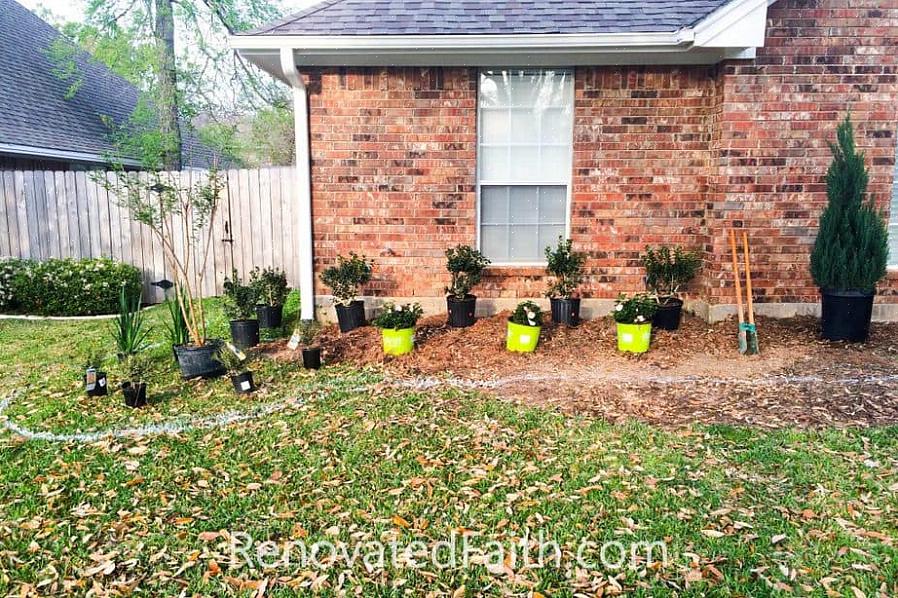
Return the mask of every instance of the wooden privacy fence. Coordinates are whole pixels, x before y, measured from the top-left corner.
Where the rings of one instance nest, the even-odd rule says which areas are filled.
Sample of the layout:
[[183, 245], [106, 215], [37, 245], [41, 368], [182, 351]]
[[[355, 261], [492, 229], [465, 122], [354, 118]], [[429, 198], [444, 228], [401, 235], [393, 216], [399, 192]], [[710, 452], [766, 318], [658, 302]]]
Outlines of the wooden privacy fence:
[[[173, 277], [165, 262], [161, 244], [147, 227], [130, 219], [126, 210], [121, 208], [115, 195], [94, 179], [94, 173], [79, 171], [0, 171], [0, 255], [37, 259], [62, 258], [108, 257], [134, 265], [142, 271], [144, 283], [144, 302], [158, 302], [164, 299], [163, 291], [150, 283]], [[280, 267], [286, 271], [289, 284], [295, 288], [299, 282], [297, 193], [293, 180], [295, 170], [286, 166], [245, 170], [228, 170], [219, 173], [226, 181], [216, 216], [202, 232], [205, 239], [212, 234], [210, 255], [205, 266], [204, 297], [221, 294], [223, 279], [235, 268], [245, 277], [253, 267]], [[185, 185], [201, 181], [209, 173], [200, 169], [173, 173]], [[115, 172], [100, 172], [109, 181], [114, 182]], [[184, 240], [175, 234], [174, 244], [180, 247]]]

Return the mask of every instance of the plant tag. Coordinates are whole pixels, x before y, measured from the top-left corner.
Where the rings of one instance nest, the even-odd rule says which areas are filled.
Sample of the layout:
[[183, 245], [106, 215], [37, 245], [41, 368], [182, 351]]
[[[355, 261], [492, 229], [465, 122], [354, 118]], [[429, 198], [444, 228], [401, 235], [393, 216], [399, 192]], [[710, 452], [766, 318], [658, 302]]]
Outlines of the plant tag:
[[98, 379], [98, 385], [101, 387], [105, 387], [107, 382], [105, 377]]
[[250, 381], [246, 380], [240, 383], [241, 390], [246, 391], [250, 390], [251, 386]]
[[294, 332], [291, 337], [288, 343], [288, 347], [291, 351], [295, 351], [299, 346], [300, 341], [300, 337], [298, 333]]
[[246, 360], [246, 354], [240, 350], [231, 343], [226, 341], [226, 345], [231, 352], [241, 361]]
[[97, 371], [92, 368], [87, 368], [85, 375], [85, 387], [87, 391], [91, 391], [95, 389], [97, 385]]

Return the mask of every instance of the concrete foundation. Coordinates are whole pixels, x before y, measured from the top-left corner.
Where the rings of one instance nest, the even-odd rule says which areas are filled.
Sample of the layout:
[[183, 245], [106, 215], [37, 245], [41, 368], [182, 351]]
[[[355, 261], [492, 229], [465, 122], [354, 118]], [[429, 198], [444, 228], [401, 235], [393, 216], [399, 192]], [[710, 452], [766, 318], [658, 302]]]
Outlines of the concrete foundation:
[[[820, 316], [820, 303], [763, 303], [754, 305], [756, 315], [775, 318], [789, 318], [799, 316]], [[394, 298], [364, 297], [367, 317], [371, 318], [385, 301], [393, 301], [397, 303], [420, 303], [426, 315], [446, 314], [446, 297], [400, 297]], [[687, 300], [683, 308], [712, 324], [736, 316], [737, 308], [735, 304], [723, 305], [713, 305], [701, 300]], [[477, 317], [487, 317], [503, 311], [512, 310], [525, 298], [479, 298], [477, 304]], [[581, 303], [581, 317], [588, 320], [609, 315], [614, 305], [614, 299], [583, 299]], [[898, 322], [898, 304], [874, 304], [873, 321], [880, 322]], [[319, 319], [328, 322], [335, 321], [336, 316], [333, 308], [332, 297], [321, 295], [316, 297], [316, 314]], [[549, 300], [542, 297], [530, 299], [549, 312]]]

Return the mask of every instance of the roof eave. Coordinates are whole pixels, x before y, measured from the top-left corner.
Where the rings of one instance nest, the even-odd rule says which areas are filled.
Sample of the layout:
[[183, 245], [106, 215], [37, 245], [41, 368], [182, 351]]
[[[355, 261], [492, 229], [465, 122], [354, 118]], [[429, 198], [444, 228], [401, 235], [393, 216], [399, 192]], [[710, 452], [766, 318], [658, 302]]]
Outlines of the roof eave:
[[[26, 158], [53, 160], [65, 162], [71, 162], [97, 164], [109, 164], [110, 160], [105, 156], [96, 153], [76, 151], [17, 144], [0, 143], [0, 154]], [[126, 166], [140, 166], [140, 161], [127, 158], [118, 160]]]
[[692, 26], [673, 32], [645, 32], [589, 34], [447, 35], [388, 35], [360, 36], [278, 35], [260, 34], [231, 36], [230, 45], [245, 57], [276, 77], [284, 80], [280, 57], [280, 50], [293, 50], [297, 64], [309, 66], [565, 66], [615, 64], [712, 64], [731, 57], [752, 57], [754, 49], [763, 45], [766, 25], [766, 9], [771, 0], [733, 0]]

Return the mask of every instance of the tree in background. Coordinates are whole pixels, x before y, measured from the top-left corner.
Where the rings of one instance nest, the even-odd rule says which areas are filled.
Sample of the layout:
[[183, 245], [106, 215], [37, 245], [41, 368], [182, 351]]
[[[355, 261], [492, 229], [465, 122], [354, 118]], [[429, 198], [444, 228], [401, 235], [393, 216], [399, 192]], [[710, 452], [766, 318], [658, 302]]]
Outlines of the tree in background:
[[268, 165], [289, 165], [293, 163], [295, 148], [294, 141], [295, 137], [292, 107], [286, 103], [281, 105], [261, 108], [236, 122], [227, 123], [209, 122], [199, 128], [199, 137], [202, 142], [217, 149], [225, 159], [231, 162], [253, 167]]
[[[253, 165], [291, 163], [293, 158], [292, 113], [286, 88], [245, 61], [227, 46], [227, 36], [278, 18], [284, 13], [279, 0], [87, 0], [84, 23], [65, 23], [61, 28], [66, 36], [112, 70], [138, 87], [145, 97], [129, 122], [119, 126], [114, 135], [123, 152], [133, 152], [143, 161], [173, 169], [180, 168], [183, 128], [196, 124], [199, 139], [217, 150], [232, 162]], [[59, 76], [69, 82], [70, 94], [77, 93], [80, 83], [78, 73], [72, 71], [71, 48], [60, 42], [51, 51]]]

